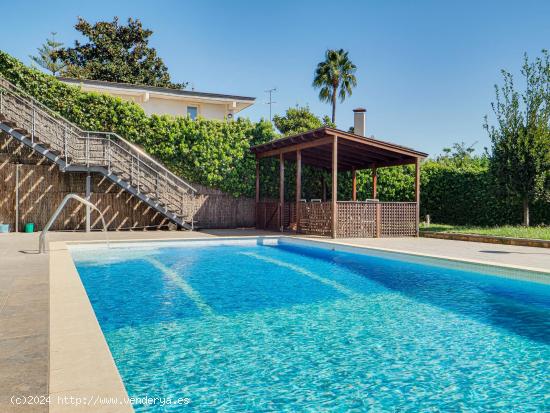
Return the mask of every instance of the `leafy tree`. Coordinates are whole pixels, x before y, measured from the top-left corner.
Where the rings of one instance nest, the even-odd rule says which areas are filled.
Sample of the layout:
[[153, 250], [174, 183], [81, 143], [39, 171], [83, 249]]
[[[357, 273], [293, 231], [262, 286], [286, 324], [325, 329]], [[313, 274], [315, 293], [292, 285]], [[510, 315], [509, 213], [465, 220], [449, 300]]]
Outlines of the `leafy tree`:
[[526, 54], [521, 72], [526, 82], [525, 90], [518, 91], [515, 86], [512, 74], [503, 70], [504, 85], [499, 87], [495, 84], [496, 102], [491, 105], [497, 121], [496, 126], [489, 126], [486, 116], [484, 125], [492, 141], [491, 170], [495, 176], [498, 184], [509, 196], [521, 199], [523, 206], [523, 222], [527, 227], [530, 222], [530, 205], [535, 199], [548, 196], [550, 188], [550, 54], [544, 49], [541, 56], [530, 62]]
[[102, 21], [92, 24], [79, 17], [75, 29], [90, 40], [84, 44], [76, 40], [73, 48], [64, 48], [54, 51], [53, 56], [65, 64], [62, 74], [70, 77], [138, 84], [179, 89], [185, 87], [186, 83], [172, 83], [167, 68], [155, 49], [148, 46], [149, 38], [153, 32], [148, 29], [144, 29], [140, 20], [129, 18], [126, 25], [119, 24], [119, 20], [116, 16], [112, 22]]
[[[253, 197], [255, 192], [255, 162], [249, 146], [270, 141], [276, 137], [272, 124], [266, 121], [255, 123], [242, 119], [232, 122], [200, 119], [196, 121], [180, 116], [147, 116], [138, 104], [107, 95], [83, 92], [77, 87], [59, 82], [55, 77], [30, 68], [0, 50], [0, 75], [84, 129], [116, 132], [139, 145], [162, 162], [174, 172], [194, 183], [214, 187], [232, 194]], [[461, 165], [451, 160], [427, 160], [422, 167], [421, 215], [430, 214], [434, 222], [461, 225], [497, 225], [521, 222], [521, 201], [517, 198], [503, 197], [496, 191], [487, 156], [473, 155]], [[378, 169], [378, 198], [384, 201], [414, 200], [414, 167], [404, 166]], [[303, 164], [302, 175], [303, 198], [322, 198], [324, 192], [330, 195], [330, 174]], [[277, 160], [273, 158], [261, 161], [262, 197], [278, 199], [279, 168]], [[530, 207], [532, 224], [550, 224], [550, 210], [548, 201], [539, 196]], [[369, 170], [357, 172], [358, 199], [369, 198], [372, 185], [372, 177]], [[338, 181], [342, 200], [351, 198], [351, 175], [343, 171]], [[288, 180], [286, 199], [294, 199], [294, 163], [288, 162], [285, 171]], [[448, 155], [452, 158], [457, 150]]]
[[37, 49], [39, 55], [33, 56], [29, 56], [33, 62], [52, 73], [52, 75], [56, 75], [63, 69], [64, 65], [58, 58], [54, 56], [54, 53], [60, 49], [63, 43], [55, 40], [56, 32], [51, 32], [51, 38], [46, 39], [45, 43], [41, 44], [43, 45]]
[[348, 52], [342, 49], [334, 50], [329, 49], [325, 53], [325, 60], [319, 63], [316, 68], [312, 87], [320, 89], [318, 98], [322, 101], [331, 103], [332, 107], [332, 123], [336, 122], [336, 106], [337, 96], [342, 103], [347, 96], [351, 96], [353, 87], [357, 85], [356, 76], [355, 78], [356, 67], [351, 61], [348, 56]]
[[474, 142], [473, 144], [469, 145], [464, 142], [460, 142], [458, 143], [454, 143], [451, 148], [447, 147], [443, 148], [443, 154], [437, 157], [436, 160], [437, 162], [446, 163], [451, 163], [460, 167], [463, 167], [470, 163], [471, 160], [475, 158], [481, 158], [486, 159], [486, 154], [479, 157], [475, 155], [475, 146], [478, 142]]
[[288, 136], [301, 133], [312, 129], [316, 129], [323, 126], [334, 127], [334, 125], [326, 115], [322, 120], [310, 111], [309, 106], [295, 106], [297, 107], [287, 109], [284, 115], [276, 115], [273, 117], [273, 121], [276, 127], [284, 136]]

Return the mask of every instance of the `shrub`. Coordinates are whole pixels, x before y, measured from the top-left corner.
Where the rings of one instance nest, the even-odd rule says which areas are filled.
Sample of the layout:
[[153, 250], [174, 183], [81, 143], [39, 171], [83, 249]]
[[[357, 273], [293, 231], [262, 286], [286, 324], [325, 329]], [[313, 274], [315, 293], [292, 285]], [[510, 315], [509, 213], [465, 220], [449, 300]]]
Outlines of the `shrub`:
[[[78, 87], [64, 84], [54, 77], [28, 67], [0, 50], [0, 74], [55, 111], [87, 130], [112, 131], [141, 146], [174, 172], [192, 182], [219, 189], [237, 196], [242, 195], [253, 197], [255, 190], [255, 161], [249, 150], [250, 146], [266, 142], [278, 137], [270, 122], [262, 121], [256, 123], [242, 118], [230, 122], [169, 116], [147, 116], [137, 104], [106, 95], [82, 92]], [[521, 222], [521, 206], [517, 201], [499, 196], [490, 172], [487, 158], [463, 156], [456, 163], [452, 158], [444, 157], [424, 162], [421, 171], [421, 215], [430, 214], [433, 222], [461, 225], [488, 225], [517, 224]], [[378, 169], [378, 197], [383, 201], [414, 201], [414, 168], [409, 166]], [[304, 166], [302, 187], [306, 198], [322, 198], [322, 177], [330, 197], [330, 174]], [[265, 159], [261, 164], [262, 196], [278, 198], [278, 161]], [[550, 224], [550, 204], [541, 199], [533, 204], [532, 211], [532, 224]], [[372, 187], [371, 170], [357, 172], [358, 199], [370, 198]], [[351, 199], [351, 173], [339, 173], [339, 199]], [[286, 199], [294, 199], [294, 165], [288, 164], [286, 171]]]
[[254, 159], [248, 150], [251, 145], [267, 142], [277, 136], [270, 122], [261, 121], [256, 123], [240, 118], [235, 121], [223, 121], [200, 119], [194, 121], [187, 117], [171, 116], [147, 116], [139, 105], [103, 94], [82, 92], [78, 87], [62, 83], [54, 77], [25, 66], [16, 59], [0, 50], [0, 74], [44, 104], [84, 129], [115, 132], [132, 142], [138, 144], [176, 173], [193, 182], [223, 190], [237, 196], [241, 195], [254, 196], [255, 166]]

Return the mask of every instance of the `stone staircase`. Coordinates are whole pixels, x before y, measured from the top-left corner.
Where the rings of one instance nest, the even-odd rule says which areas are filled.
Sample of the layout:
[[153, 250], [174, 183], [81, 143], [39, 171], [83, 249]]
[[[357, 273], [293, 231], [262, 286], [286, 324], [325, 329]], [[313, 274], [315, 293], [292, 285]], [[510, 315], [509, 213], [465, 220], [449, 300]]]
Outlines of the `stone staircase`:
[[127, 191], [180, 227], [193, 230], [194, 201], [197, 191], [189, 184], [171, 172], [136, 146], [115, 133], [107, 132], [85, 131], [64, 118], [0, 76], [0, 130], [6, 133], [57, 165], [64, 172], [87, 172], [101, 174]]

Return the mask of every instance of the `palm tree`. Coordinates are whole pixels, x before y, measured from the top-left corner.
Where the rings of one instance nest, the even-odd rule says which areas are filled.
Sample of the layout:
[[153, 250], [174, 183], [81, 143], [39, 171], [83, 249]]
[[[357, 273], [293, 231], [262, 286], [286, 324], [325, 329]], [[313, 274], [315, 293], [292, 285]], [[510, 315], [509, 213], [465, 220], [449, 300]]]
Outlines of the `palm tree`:
[[335, 123], [336, 109], [336, 100], [338, 95], [342, 103], [348, 95], [351, 96], [353, 87], [357, 86], [357, 81], [355, 75], [356, 67], [351, 61], [348, 56], [348, 52], [342, 49], [336, 50], [329, 49], [325, 53], [325, 60], [317, 65], [313, 82], [313, 88], [320, 88], [319, 97], [321, 101], [332, 103], [332, 122]]

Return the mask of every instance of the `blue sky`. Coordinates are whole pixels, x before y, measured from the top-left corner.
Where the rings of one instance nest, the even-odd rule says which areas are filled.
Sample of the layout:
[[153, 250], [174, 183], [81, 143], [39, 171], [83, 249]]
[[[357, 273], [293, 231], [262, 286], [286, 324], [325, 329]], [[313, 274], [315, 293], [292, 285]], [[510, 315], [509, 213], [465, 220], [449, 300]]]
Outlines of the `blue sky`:
[[367, 107], [367, 132], [377, 137], [422, 150], [434, 155], [454, 142], [477, 143], [479, 152], [490, 143], [482, 126], [484, 114], [490, 114], [490, 104], [494, 96], [493, 84], [500, 81], [500, 68], [518, 73], [524, 51], [535, 57], [542, 48], [550, 48], [550, 1], [322, 1], [135, 1], [96, 1], [90, 2], [61, 1], [11, 2], [2, 6], [3, 22], [20, 22], [14, 26], [4, 25], [0, 39], [0, 48], [29, 64], [29, 57], [52, 31], [58, 32], [58, 39], [70, 45], [78, 37], [73, 27], [78, 15], [90, 20], [136, 17], [154, 32], [151, 42], [167, 65], [174, 80], [191, 82], [196, 90], [257, 96], [257, 104], [241, 114], [255, 120], [270, 116], [265, 89], [276, 87], [274, 113], [282, 113], [288, 107], [307, 104], [318, 115], [330, 114], [330, 106], [320, 102], [311, 84], [314, 69], [327, 48], [345, 48], [357, 67], [358, 86], [351, 97], [337, 107], [338, 128], [347, 129], [352, 123], [352, 108], [359, 106]]

